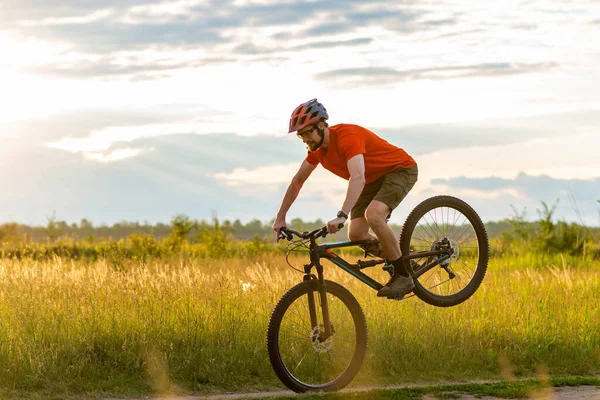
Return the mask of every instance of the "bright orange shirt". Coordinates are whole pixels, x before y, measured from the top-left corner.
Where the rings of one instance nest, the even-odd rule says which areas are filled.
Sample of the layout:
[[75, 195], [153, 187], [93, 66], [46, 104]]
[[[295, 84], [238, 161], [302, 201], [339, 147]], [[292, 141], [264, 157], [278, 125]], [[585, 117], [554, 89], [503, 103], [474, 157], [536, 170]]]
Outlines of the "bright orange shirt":
[[395, 146], [368, 130], [357, 125], [345, 124], [340, 124], [329, 127], [329, 145], [326, 151], [322, 148], [308, 154], [305, 160], [314, 166], [320, 163], [328, 170], [338, 176], [347, 180], [351, 177], [347, 167], [348, 160], [359, 154], [363, 154], [365, 167], [365, 177], [366, 183], [372, 182], [389, 172], [400, 167], [409, 168], [416, 164], [415, 160], [402, 149]]

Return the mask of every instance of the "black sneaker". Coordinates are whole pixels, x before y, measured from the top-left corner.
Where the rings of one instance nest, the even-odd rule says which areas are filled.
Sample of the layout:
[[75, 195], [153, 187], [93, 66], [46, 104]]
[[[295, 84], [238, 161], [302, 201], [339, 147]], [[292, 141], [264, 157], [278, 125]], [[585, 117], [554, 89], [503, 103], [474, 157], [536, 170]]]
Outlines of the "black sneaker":
[[398, 274], [394, 274], [391, 278], [389, 282], [382, 288], [377, 292], [377, 297], [395, 297], [399, 296], [404, 295], [411, 292], [415, 287], [413, 278], [410, 276], [403, 276]]

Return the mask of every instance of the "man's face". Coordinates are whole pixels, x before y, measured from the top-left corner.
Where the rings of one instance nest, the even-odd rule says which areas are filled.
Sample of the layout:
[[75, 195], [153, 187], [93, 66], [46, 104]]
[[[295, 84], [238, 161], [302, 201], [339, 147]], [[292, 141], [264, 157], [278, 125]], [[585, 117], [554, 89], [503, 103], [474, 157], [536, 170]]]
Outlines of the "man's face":
[[297, 136], [306, 144], [309, 151], [315, 151], [321, 146], [322, 142], [322, 137], [318, 133], [316, 125], [312, 125], [302, 129], [297, 132]]

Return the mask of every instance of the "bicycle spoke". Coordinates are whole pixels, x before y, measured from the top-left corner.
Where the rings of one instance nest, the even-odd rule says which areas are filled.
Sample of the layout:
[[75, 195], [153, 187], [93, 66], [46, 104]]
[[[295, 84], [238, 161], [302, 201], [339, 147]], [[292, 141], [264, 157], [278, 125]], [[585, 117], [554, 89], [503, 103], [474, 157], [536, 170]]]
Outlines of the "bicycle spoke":
[[[417, 251], [427, 251], [432, 250], [444, 239], [448, 239], [452, 248], [456, 247], [455, 253], [444, 263], [448, 263], [448, 272], [440, 265], [424, 273], [417, 278], [421, 286], [442, 296], [448, 296], [459, 292], [467, 286], [473, 277], [478, 264], [479, 245], [476, 232], [466, 215], [456, 209], [446, 206], [442, 206], [430, 210], [424, 213], [416, 225], [412, 236], [413, 248]], [[420, 258], [419, 262], [425, 265], [435, 261], [437, 257], [429, 257], [424, 263]], [[453, 278], [449, 277], [454, 274]]]
[[344, 303], [334, 295], [327, 293], [327, 300], [329, 305], [331, 325], [335, 332], [332, 336], [323, 341], [312, 335], [322, 335], [325, 328], [321, 320], [322, 314], [320, 307], [322, 303], [319, 292], [313, 292], [315, 296], [315, 303], [318, 320], [317, 327], [307, 328], [310, 324], [310, 317], [308, 305], [308, 298], [306, 294], [298, 298], [291, 304], [281, 324], [279, 349], [284, 363], [289, 366], [288, 370], [298, 381], [319, 384], [327, 383], [343, 372], [347, 368], [354, 353], [354, 348], [356, 341], [356, 331], [348, 310]]

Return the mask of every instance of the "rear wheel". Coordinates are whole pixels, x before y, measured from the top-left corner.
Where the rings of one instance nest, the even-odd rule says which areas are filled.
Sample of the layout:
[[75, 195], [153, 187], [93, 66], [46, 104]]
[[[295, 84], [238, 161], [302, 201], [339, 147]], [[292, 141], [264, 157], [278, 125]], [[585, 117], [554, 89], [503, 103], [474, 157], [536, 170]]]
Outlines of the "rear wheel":
[[[449, 196], [436, 196], [423, 201], [410, 213], [401, 231], [400, 246], [402, 254], [414, 254], [420, 252], [451, 248], [453, 253], [449, 257], [435, 256], [419, 258], [410, 263], [416, 276], [414, 293], [422, 300], [432, 305], [442, 307], [454, 306], [463, 302], [473, 295], [480, 285], [485, 275], [488, 262], [489, 246], [485, 227], [477, 213], [465, 202], [457, 198]], [[439, 264], [425, 272], [421, 268], [435, 261], [439, 261]]]
[[[345, 387], [354, 377], [360, 368], [366, 352], [367, 332], [365, 317], [357, 301], [348, 290], [336, 283], [326, 280], [324, 283], [329, 311], [332, 335], [326, 338], [323, 317], [321, 294], [317, 289], [318, 283], [314, 281], [305, 281], [290, 289], [281, 299], [273, 311], [269, 323], [267, 335], [267, 345], [270, 361], [275, 372], [279, 378], [287, 387], [296, 392], [317, 391], [334, 391]], [[309, 304], [311, 297], [316, 310], [317, 322], [314, 327], [310, 317]]]

